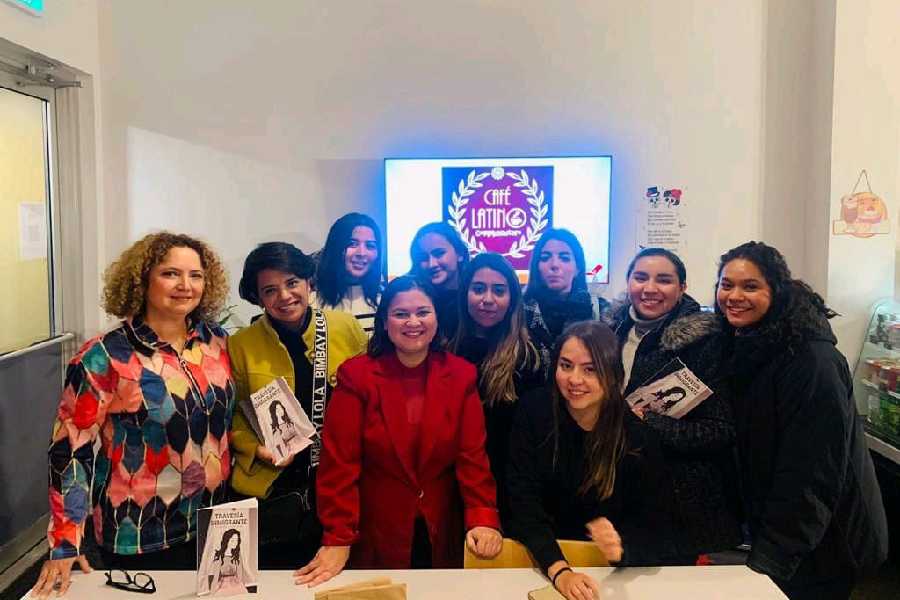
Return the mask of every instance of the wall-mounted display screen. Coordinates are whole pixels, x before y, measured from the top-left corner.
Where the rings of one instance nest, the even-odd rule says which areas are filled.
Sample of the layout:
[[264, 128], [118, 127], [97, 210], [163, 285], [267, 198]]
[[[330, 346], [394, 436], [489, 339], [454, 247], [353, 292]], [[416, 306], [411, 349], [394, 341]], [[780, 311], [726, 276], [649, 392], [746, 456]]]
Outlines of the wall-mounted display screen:
[[584, 248], [589, 281], [608, 283], [610, 185], [611, 187], [611, 156], [578, 157], [411, 159], [386, 159], [385, 165], [388, 273], [391, 278], [410, 271], [409, 246], [417, 229], [428, 222], [444, 221], [456, 229], [472, 254], [484, 251], [498, 252], [506, 257], [523, 278], [526, 274], [534, 245], [548, 228], [565, 228], [575, 234]]

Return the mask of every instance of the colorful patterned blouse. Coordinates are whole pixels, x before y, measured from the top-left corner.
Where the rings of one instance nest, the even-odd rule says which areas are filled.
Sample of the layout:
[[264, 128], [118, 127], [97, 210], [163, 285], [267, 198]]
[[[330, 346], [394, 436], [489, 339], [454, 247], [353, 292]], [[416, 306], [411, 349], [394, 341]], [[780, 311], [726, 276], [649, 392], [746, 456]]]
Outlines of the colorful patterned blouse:
[[[191, 327], [182, 356], [137, 317], [87, 342], [70, 362], [49, 450], [51, 520], [47, 531], [53, 560], [79, 555], [87, 514], [93, 507], [93, 525], [98, 544], [117, 554], [134, 554], [158, 551], [186, 541], [195, 536], [197, 509], [222, 500], [230, 471], [229, 433], [234, 405], [234, 388], [224, 329], [206, 322]], [[95, 460], [94, 445], [99, 435], [100, 447]]]

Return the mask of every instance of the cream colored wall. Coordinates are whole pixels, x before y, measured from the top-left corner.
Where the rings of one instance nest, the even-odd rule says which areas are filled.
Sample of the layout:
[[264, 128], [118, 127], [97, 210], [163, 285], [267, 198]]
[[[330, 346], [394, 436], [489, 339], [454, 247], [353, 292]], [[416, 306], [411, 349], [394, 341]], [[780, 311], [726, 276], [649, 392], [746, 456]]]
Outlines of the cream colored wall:
[[[862, 130], [881, 126], [865, 103], [891, 80], [894, 1], [796, 0], [703, 0], [622, 2], [573, 0], [562, 11], [555, 3], [466, 0], [455, 3], [401, 1], [305, 3], [189, 2], [172, 11], [166, 4], [75, 0], [48, 4], [48, 15], [40, 20], [0, 3], [0, 35], [93, 74], [92, 90], [96, 94], [98, 198], [86, 213], [85, 239], [94, 243], [84, 265], [95, 307], [100, 271], [124, 245], [148, 228], [170, 227], [202, 234], [222, 249], [234, 278], [244, 254], [254, 242], [280, 236], [310, 248], [320, 244], [331, 221], [346, 210], [361, 209], [383, 218], [381, 158], [400, 155], [527, 154], [607, 152], [614, 155], [611, 293], [622, 288], [623, 270], [636, 242], [636, 202], [647, 185], [681, 185], [699, 213], [697, 241], [686, 252], [692, 291], [709, 302], [717, 254], [749, 238], [762, 238], [784, 249], [796, 274], [809, 279], [844, 314], [867, 312], [851, 295], [860, 288], [841, 256], [860, 257], [830, 246], [830, 212], [862, 159], [848, 158]], [[837, 327], [841, 338], [859, 336], [855, 322]], [[887, 190], [893, 167], [877, 168], [884, 173]]]
[[97, 0], [46, 0], [45, 5], [45, 15], [36, 17], [6, 3], [0, 3], [0, 36], [36, 52], [91, 74], [97, 74], [99, 70], [98, 17]]
[[18, 349], [48, 337], [50, 328], [48, 285], [48, 262], [46, 257], [23, 260], [20, 251], [23, 241], [20, 235], [20, 206], [24, 203], [46, 206], [44, 149], [43, 140], [43, 110], [41, 101], [8, 90], [0, 90], [0, 281], [6, 282], [0, 294], [0, 353]]
[[723, 250], [761, 234], [763, 91], [766, 2], [741, 0], [620, 1], [466, 0], [458, 2], [358, 1], [224, 3], [205, 0], [181, 3], [176, 13], [161, 2], [104, 2], [100, 3], [105, 149], [104, 187], [108, 200], [107, 258], [148, 229], [167, 227], [203, 235], [222, 251], [236, 281], [244, 255], [259, 241], [278, 238], [294, 241], [309, 251], [320, 246], [333, 219], [350, 210], [364, 210], [383, 220], [382, 158], [393, 156], [539, 155], [602, 153], [613, 154], [611, 293], [623, 287], [626, 264], [636, 249], [637, 207], [648, 185], [683, 187], [693, 215], [687, 252], [692, 294], [711, 302], [717, 255]]
[[767, 3], [764, 51], [765, 58], [762, 192], [759, 199], [761, 214], [760, 239], [778, 248], [783, 253], [795, 276], [803, 279], [824, 293], [827, 279], [827, 205], [821, 200], [829, 194], [830, 141], [834, 58], [834, 0], [775, 0]]
[[840, 348], [852, 365], [857, 359], [873, 302], [894, 294], [894, 260], [900, 203], [898, 144], [900, 137], [900, 68], [897, 63], [900, 52], [898, 29], [900, 22], [900, 4], [894, 0], [838, 0], [835, 34], [834, 96], [831, 154], [831, 168], [829, 208], [831, 221], [840, 218], [840, 197], [849, 194], [862, 168], [868, 171], [873, 190], [886, 201], [891, 219], [890, 234], [861, 239], [848, 235], [832, 235], [828, 249], [828, 283], [827, 300], [842, 316], [833, 321]]

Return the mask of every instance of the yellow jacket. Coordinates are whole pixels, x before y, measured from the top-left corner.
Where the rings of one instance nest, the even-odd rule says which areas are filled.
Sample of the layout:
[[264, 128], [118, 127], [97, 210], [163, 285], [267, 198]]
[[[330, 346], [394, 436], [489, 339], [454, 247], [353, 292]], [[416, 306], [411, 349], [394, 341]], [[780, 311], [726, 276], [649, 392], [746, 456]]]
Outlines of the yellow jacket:
[[[284, 377], [291, 389], [295, 386], [293, 364], [287, 349], [281, 342], [265, 313], [252, 324], [227, 339], [236, 391], [236, 402], [247, 400], [252, 393], [268, 384], [277, 377]], [[231, 485], [238, 493], [259, 497], [267, 496], [273, 483], [282, 469], [256, 458], [256, 449], [260, 441], [240, 409], [236, 409], [233, 416], [231, 443], [234, 450], [235, 464], [231, 478]], [[333, 388], [336, 383], [336, 371], [344, 361], [365, 351], [367, 337], [352, 314], [325, 310], [327, 333], [328, 382]], [[315, 327], [311, 321], [303, 335], [309, 361], [313, 363]]]

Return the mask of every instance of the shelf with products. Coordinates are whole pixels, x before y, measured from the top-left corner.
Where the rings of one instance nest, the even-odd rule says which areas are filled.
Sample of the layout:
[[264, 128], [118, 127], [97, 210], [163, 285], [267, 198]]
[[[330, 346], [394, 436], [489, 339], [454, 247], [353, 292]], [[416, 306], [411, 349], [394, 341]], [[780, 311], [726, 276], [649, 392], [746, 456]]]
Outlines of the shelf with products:
[[853, 375], [854, 397], [858, 412], [863, 416], [870, 448], [899, 464], [900, 450], [900, 303], [893, 300], [883, 300], [873, 307], [865, 335], [865, 340]]

